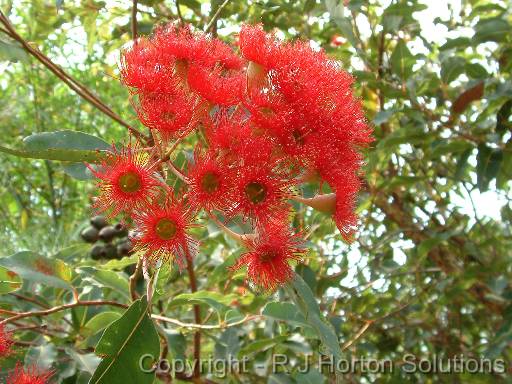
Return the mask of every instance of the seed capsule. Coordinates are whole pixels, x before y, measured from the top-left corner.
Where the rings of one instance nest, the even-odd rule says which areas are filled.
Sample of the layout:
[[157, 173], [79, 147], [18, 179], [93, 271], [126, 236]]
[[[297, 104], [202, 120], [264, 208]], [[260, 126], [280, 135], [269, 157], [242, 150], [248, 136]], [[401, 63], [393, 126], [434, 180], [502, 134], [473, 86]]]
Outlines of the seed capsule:
[[106, 226], [99, 231], [99, 238], [104, 241], [106, 242], [110, 242], [116, 235], [116, 231], [114, 227], [112, 226]]
[[85, 242], [91, 243], [95, 243], [98, 239], [99, 231], [94, 227], [91, 226], [86, 228], [80, 233], [80, 235]]
[[120, 238], [125, 237], [128, 235], [128, 230], [123, 224], [119, 223], [114, 226], [115, 233], [116, 232], [115, 236]]
[[108, 225], [108, 223], [105, 217], [100, 215], [99, 216], [95, 216], [90, 219], [90, 221], [91, 225], [100, 230]]
[[105, 252], [104, 247], [104, 246], [100, 244], [96, 244], [98, 245], [93, 246], [90, 252], [90, 255], [93, 260], [98, 260], [102, 258]]
[[104, 258], [109, 260], [112, 259], [116, 259], [118, 255], [117, 252], [116, 246], [115, 246], [112, 244], [106, 244], [104, 247]]
[[122, 241], [117, 244], [117, 253], [121, 256], [129, 255], [131, 253], [132, 249], [132, 245], [130, 241], [128, 240], [126, 241]]

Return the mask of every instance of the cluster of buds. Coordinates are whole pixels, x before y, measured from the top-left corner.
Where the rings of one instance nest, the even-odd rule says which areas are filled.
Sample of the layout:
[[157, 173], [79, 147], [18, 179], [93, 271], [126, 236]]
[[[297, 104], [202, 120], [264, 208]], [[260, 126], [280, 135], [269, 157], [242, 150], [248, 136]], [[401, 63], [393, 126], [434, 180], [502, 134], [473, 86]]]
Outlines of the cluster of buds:
[[[39, 370], [35, 367], [31, 366], [25, 369], [21, 362], [17, 362], [15, 368], [7, 375], [6, 384], [46, 384], [53, 375], [54, 371]], [[0, 325], [0, 359], [10, 356], [13, 352], [12, 347], [14, 343], [12, 332], [6, 331], [3, 325]]]
[[[117, 149], [98, 167], [91, 169], [99, 181], [100, 193], [95, 206], [103, 214], [114, 216], [122, 212], [129, 217], [134, 226], [133, 247], [149, 261], [173, 258], [181, 267], [197, 251], [198, 243], [190, 234], [199, 214], [205, 214], [242, 242], [248, 251], [241, 256], [233, 268], [247, 267], [247, 281], [266, 291], [272, 291], [289, 280], [293, 273], [291, 264], [302, 259], [306, 251], [301, 244], [301, 235], [291, 228], [293, 213], [291, 201], [296, 200], [331, 214], [344, 238], [349, 240], [358, 222], [353, 209], [360, 183], [358, 174], [363, 161], [360, 150], [373, 140], [360, 103], [352, 94], [353, 78], [321, 51], [314, 51], [308, 42], [282, 42], [259, 26], [243, 25], [238, 38], [238, 54], [227, 44], [206, 34], [193, 31], [191, 27], [168, 24], [157, 28], [151, 36], [139, 38], [121, 53], [120, 69], [122, 82], [130, 91], [132, 103], [141, 122], [151, 130], [151, 139], [148, 143], [139, 142]], [[301, 185], [312, 181], [328, 184], [333, 193], [306, 199], [299, 195]], [[234, 220], [241, 220], [251, 225], [251, 234], [235, 234], [225, 226]], [[172, 161], [180, 147], [185, 151], [190, 143], [196, 143], [185, 165], [178, 166]], [[179, 180], [178, 187], [170, 179]]]

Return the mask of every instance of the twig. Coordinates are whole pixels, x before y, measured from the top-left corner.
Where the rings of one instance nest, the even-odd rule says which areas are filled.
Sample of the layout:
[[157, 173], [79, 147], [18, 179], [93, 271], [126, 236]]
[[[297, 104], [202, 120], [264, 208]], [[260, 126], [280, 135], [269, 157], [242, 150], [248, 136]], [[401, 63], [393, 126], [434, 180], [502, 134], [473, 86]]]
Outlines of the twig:
[[80, 301], [72, 303], [54, 307], [44, 311], [22, 312], [16, 315], [1, 321], [0, 322], [0, 326], [17, 321], [18, 320], [29, 317], [38, 317], [47, 316], [54, 313], [68, 309], [80, 306], [103, 306], [107, 305], [111, 306], [115, 306], [123, 308], [127, 308], [129, 306], [113, 301]]
[[205, 28], [205, 32], [209, 32], [210, 30], [216, 23], [222, 11], [229, 2], [229, 0], [225, 0], [219, 7], [214, 15], [208, 24]]
[[136, 265], [136, 268], [133, 274], [130, 276], [129, 281], [129, 288], [130, 296], [134, 302], [136, 300], [140, 297], [139, 296], [136, 291], [136, 283], [140, 276], [141, 270], [142, 261], [142, 257], [140, 257]]
[[181, 12], [180, 7], [179, 0], [176, 0], [176, 4], [177, 12], [180, 22], [182, 25], [185, 24], [182, 13]]
[[44, 304], [33, 298], [22, 295], [17, 293], [12, 292], [9, 294], [19, 299], [30, 302], [43, 308], [50, 308], [48, 305]]
[[[200, 377], [200, 364], [199, 364], [201, 356], [201, 333], [198, 329], [194, 335], [194, 360], [195, 360], [193, 376], [196, 377]], [[192, 293], [197, 292], [197, 281], [195, 275], [192, 259], [188, 245], [185, 245], [184, 249], [185, 248], [188, 276], [189, 274], [190, 286]], [[197, 303], [193, 305], [195, 323], [199, 325], [201, 324], [201, 320], [200, 307]]]
[[172, 324], [182, 328], [194, 329], [209, 330], [224, 329], [240, 325], [246, 322], [260, 318], [260, 316], [256, 315], [251, 316], [247, 316], [240, 320], [236, 322], [230, 323], [221, 323], [217, 325], [206, 325], [194, 323], [185, 323], [175, 319], [155, 314], [152, 314], [151, 317], [156, 320]]
[[373, 323], [375, 321], [371, 320], [367, 320], [365, 323], [354, 336], [354, 337], [346, 342], [342, 347], [342, 351], [346, 350], [348, 348], [362, 336]]
[[133, 40], [137, 39], [138, 35], [137, 26], [137, 12], [138, 0], [133, 0], [132, 13], [131, 28], [132, 34], [132, 38]]

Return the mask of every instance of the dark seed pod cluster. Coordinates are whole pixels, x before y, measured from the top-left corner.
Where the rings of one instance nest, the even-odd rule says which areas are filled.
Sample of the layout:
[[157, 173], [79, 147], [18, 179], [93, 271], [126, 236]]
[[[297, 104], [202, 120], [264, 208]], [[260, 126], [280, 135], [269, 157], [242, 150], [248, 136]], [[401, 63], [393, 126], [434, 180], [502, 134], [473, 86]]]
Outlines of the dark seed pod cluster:
[[128, 230], [123, 224], [119, 223], [111, 225], [104, 216], [95, 216], [90, 219], [90, 225], [83, 230], [80, 235], [85, 242], [93, 244], [90, 251], [90, 257], [94, 260], [100, 260], [104, 259], [108, 260], [113, 259], [119, 259], [132, 253], [132, 245], [128, 237]]

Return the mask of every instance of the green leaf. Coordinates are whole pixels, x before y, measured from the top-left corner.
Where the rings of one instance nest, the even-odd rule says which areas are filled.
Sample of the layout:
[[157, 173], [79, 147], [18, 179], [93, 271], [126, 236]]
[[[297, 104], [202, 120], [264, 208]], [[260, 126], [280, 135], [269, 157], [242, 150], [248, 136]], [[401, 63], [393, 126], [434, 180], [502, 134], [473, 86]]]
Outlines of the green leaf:
[[457, 180], [461, 180], [464, 172], [467, 167], [467, 162], [472, 152], [472, 149], [467, 149], [467, 150], [461, 153], [458, 158], [454, 177], [456, 181]]
[[78, 162], [97, 163], [101, 161], [105, 156], [104, 152], [96, 151], [75, 150], [59, 149], [35, 150], [14, 149], [3, 146], [0, 145], [0, 152], [24, 158], [41, 159], [71, 162]]
[[46, 343], [44, 344], [30, 347], [25, 356], [24, 362], [26, 366], [35, 366], [39, 368], [45, 370], [50, 369], [52, 365], [55, 361], [58, 353], [55, 345], [50, 343]]
[[496, 129], [495, 127], [496, 132], [502, 135], [508, 130], [512, 130], [512, 122], [509, 122], [512, 111], [512, 99], [507, 100], [500, 108], [496, 116]]
[[496, 177], [499, 171], [503, 157], [503, 152], [498, 149], [493, 149], [484, 144], [478, 145], [477, 165], [476, 169], [477, 175], [477, 185], [479, 189], [483, 192], [487, 190], [491, 181]]
[[[26, 149], [32, 151], [67, 150], [90, 151], [97, 153], [97, 151], [107, 151], [112, 149], [111, 145], [99, 138], [82, 132], [65, 130], [66, 131], [48, 132], [44, 132], [25, 137], [24, 142]], [[64, 165], [64, 171], [71, 176], [77, 179], [82, 180], [90, 179], [92, 175], [85, 165], [81, 162], [86, 160], [79, 160], [80, 162], [76, 164]]]
[[383, 110], [385, 111], [381, 111], [376, 114], [373, 120], [373, 122], [375, 125], [379, 125], [388, 121], [389, 119], [397, 111], [391, 110]]
[[304, 13], [308, 13], [312, 11], [315, 8], [316, 4], [316, 0], [306, 0], [304, 4]]
[[87, 274], [91, 279], [97, 283], [99, 283], [100, 287], [106, 286], [120, 293], [127, 298], [129, 298], [129, 285], [125, 276], [124, 276], [119, 273], [109, 270], [101, 269], [97, 269], [93, 267], [80, 267], [77, 271]]
[[92, 375], [97, 368], [101, 360], [97, 356], [92, 353], [86, 354], [80, 354], [76, 352], [73, 348], [66, 348], [66, 353], [71, 356], [78, 365], [81, 370], [87, 372]]
[[238, 355], [240, 358], [244, 356], [250, 355], [264, 351], [275, 346], [288, 339], [288, 336], [283, 335], [271, 338], [255, 340], [255, 341], [248, 344], [240, 350]]
[[484, 19], [480, 20], [475, 27], [475, 33], [473, 37], [473, 43], [477, 44], [490, 41], [496, 42], [500, 42], [505, 41], [510, 34], [511, 28], [508, 22], [504, 18], [497, 17], [493, 18]]
[[58, 259], [53, 259], [47, 258], [30, 251], [23, 251], [7, 257], [0, 259], [0, 265], [1, 265], [15, 272], [24, 279], [34, 282], [59, 288], [67, 289], [71, 289], [71, 283], [72, 271], [64, 262]]
[[396, 46], [392, 54], [390, 59], [393, 72], [398, 75], [404, 80], [408, 79], [412, 73], [412, 68], [416, 61], [415, 57], [412, 54], [408, 48], [404, 40], [401, 39]]
[[298, 384], [322, 384], [326, 382], [326, 378], [316, 369], [310, 369], [308, 372], [304, 373], [297, 373], [294, 377], [297, 383]]
[[335, 0], [325, 0], [325, 5], [328, 13], [329, 13], [331, 18], [340, 29], [343, 36], [353, 45], [351, 46], [357, 47], [357, 39], [350, 19], [344, 16], [344, 7], [343, 3]]
[[273, 373], [268, 377], [267, 384], [294, 384], [294, 381], [287, 374], [283, 373]]
[[422, 241], [419, 245], [417, 249], [417, 255], [419, 259], [427, 255], [429, 251], [436, 247], [438, 245], [452, 236], [452, 232], [444, 232], [442, 233], [435, 233], [432, 237]]
[[229, 306], [232, 301], [237, 297], [233, 294], [225, 295], [218, 292], [200, 290], [194, 293], [186, 293], [178, 295], [169, 303], [169, 308], [180, 306], [186, 304], [202, 304], [207, 305], [213, 308], [218, 314], [220, 316], [229, 310]]
[[148, 314], [148, 303], [145, 295], [139, 300], [135, 301], [120, 319], [111, 324], [104, 332], [95, 350], [96, 354], [103, 358], [90, 381], [89, 384], [124, 384], [128, 383], [151, 384], [155, 378], [155, 373], [145, 373], [140, 368], [139, 363], [144, 354], [152, 357], [145, 360], [145, 368], [150, 368], [159, 355], [160, 349], [159, 338], [153, 323]]
[[121, 270], [128, 266], [136, 264], [138, 260], [138, 255], [136, 254], [132, 254], [134, 255], [126, 256], [119, 260], [117, 259], [110, 260], [106, 263], [102, 265], [102, 269], [115, 270]]
[[35, 158], [75, 162], [96, 162], [105, 156], [100, 151], [110, 150], [111, 146], [103, 140], [91, 135], [81, 132], [65, 130], [67, 131], [47, 132], [38, 133], [27, 137], [23, 140], [24, 148], [20, 150], [17, 150], [4, 147], [0, 147], [1, 151], [21, 157]]
[[481, 65], [477, 63], [467, 63], [465, 69], [466, 74], [471, 78], [474, 79], [484, 79], [488, 77], [489, 75], [486, 69]]
[[0, 294], [5, 294], [14, 291], [18, 290], [22, 285], [22, 280], [19, 275], [15, 272], [3, 267], [0, 267]]
[[81, 332], [85, 337], [93, 335], [108, 327], [112, 323], [120, 318], [121, 314], [118, 312], [109, 311], [105, 312], [102, 312], [96, 315], [87, 322], [84, 327], [85, 329]]
[[447, 42], [438, 49], [442, 50], [446, 50], [460, 47], [464, 49], [468, 47], [472, 40], [466, 37], [458, 37], [456, 38], [447, 40]]
[[26, 51], [18, 44], [16, 42], [5, 39], [3, 36], [0, 36], [0, 61], [21, 62], [28, 62], [28, 55]]
[[[338, 337], [331, 323], [327, 322], [321, 312], [318, 303], [315, 298], [309, 287], [299, 275], [295, 275], [295, 277], [289, 284], [285, 285], [285, 290], [296, 305], [298, 309], [305, 319], [308, 324], [314, 329], [322, 343], [323, 347], [327, 348], [332, 356], [335, 362], [339, 361], [342, 357], [342, 353]], [[337, 373], [337, 377], [339, 377], [338, 372]]]
[[473, 146], [470, 142], [459, 140], [454, 140], [452, 141], [443, 141], [438, 143], [434, 147], [431, 155], [433, 159], [447, 154], [464, 152], [469, 149], [473, 148]]
[[441, 78], [444, 82], [448, 84], [455, 79], [464, 72], [466, 62], [464, 58], [455, 56], [456, 57], [449, 57], [442, 62], [441, 69]]
[[195, 0], [179, 0], [179, 4], [182, 5], [184, 5], [193, 10], [200, 11], [201, 5], [201, 4], [199, 1]]
[[297, 326], [309, 326], [306, 321], [304, 317], [299, 311], [295, 305], [291, 303], [281, 302], [271, 302], [266, 304], [262, 311], [262, 315], [278, 320], [284, 321]]

